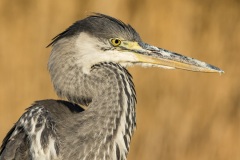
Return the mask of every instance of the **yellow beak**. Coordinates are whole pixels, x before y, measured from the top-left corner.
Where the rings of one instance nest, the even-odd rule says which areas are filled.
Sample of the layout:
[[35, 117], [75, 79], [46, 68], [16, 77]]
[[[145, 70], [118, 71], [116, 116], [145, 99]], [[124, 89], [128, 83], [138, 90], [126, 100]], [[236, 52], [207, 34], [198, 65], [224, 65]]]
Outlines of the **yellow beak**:
[[171, 69], [180, 69], [192, 71], [207, 72], [213, 72], [224, 73], [224, 71], [219, 68], [201, 61], [175, 53], [170, 51], [153, 46], [143, 43], [140, 44], [136, 42], [127, 41], [121, 45], [122, 49], [125, 49], [134, 53], [138, 60], [136, 63], [150, 64], [153, 65], [160, 67]]

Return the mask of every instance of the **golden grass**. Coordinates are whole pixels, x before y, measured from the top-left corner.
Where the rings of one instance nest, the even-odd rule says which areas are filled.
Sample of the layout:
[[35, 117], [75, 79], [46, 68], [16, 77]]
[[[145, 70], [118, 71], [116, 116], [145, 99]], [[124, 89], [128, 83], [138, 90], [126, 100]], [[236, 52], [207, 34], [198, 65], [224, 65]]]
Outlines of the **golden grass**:
[[62, 2], [55, 0], [30, 1], [24, 0], [15, 1], [1, 0], [0, 5], [0, 106], [0, 139], [2, 139], [26, 108], [36, 100], [52, 98], [57, 98], [53, 90], [46, 67], [50, 49], [45, 47], [55, 35], [62, 31], [75, 21], [84, 17], [92, 12], [99, 12], [111, 15], [131, 24], [140, 34], [143, 40], [154, 45], [185, 54], [218, 66], [227, 73], [223, 75], [187, 72], [170, 70], [134, 68], [130, 69], [136, 86], [138, 102], [137, 107], [137, 122], [138, 126], [132, 141], [129, 157], [130, 160], [143, 160], [147, 159], [156, 160], [162, 159], [167, 160], [223, 160], [227, 159], [236, 160], [240, 158], [240, 77], [239, 61], [240, 57], [240, 3], [236, 0], [193, 1], [189, 0], [180, 1], [166, 0], [139, 1], [117, 0], [113, 1], [107, 0], [84, 1], [74, 0]]

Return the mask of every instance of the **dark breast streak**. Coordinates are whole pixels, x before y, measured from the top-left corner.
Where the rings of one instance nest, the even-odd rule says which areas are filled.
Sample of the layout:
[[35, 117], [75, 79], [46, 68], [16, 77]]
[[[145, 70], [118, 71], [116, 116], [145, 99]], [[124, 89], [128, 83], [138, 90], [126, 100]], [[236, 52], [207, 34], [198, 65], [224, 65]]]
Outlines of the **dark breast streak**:
[[[119, 111], [119, 115], [114, 115], [117, 117], [114, 117], [115, 121], [114, 126], [118, 127], [116, 128], [115, 128], [112, 136], [115, 142], [114, 145], [117, 159], [126, 159], [130, 144], [131, 138], [136, 126], [136, 114], [135, 110], [136, 98], [136, 94], [132, 80], [132, 77], [126, 69], [121, 66], [117, 64], [111, 63], [100, 63], [102, 64], [95, 65], [93, 69], [97, 69], [98, 67], [103, 68], [107, 70], [109, 70], [114, 73], [113, 79], [114, 77], [117, 81], [117, 88], [114, 89], [114, 91], [118, 91], [118, 105], [120, 106]], [[114, 105], [113, 103], [113, 106], [109, 106], [107, 110], [113, 110]], [[124, 128], [124, 131], [120, 129]], [[120, 131], [123, 134], [119, 134]], [[123, 136], [121, 137], [116, 137], [118, 136]], [[122, 146], [123, 143], [125, 147]], [[124, 124], [121, 122], [125, 122]], [[111, 104], [111, 102], [108, 103]], [[121, 120], [124, 119], [126, 120]], [[122, 141], [124, 142], [119, 142]]]

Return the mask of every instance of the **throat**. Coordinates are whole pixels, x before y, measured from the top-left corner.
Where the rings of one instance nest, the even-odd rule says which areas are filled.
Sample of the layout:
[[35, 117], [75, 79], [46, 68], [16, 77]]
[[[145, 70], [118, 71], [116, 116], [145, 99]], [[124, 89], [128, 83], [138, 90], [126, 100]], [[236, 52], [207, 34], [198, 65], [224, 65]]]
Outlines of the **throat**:
[[102, 135], [100, 134], [99, 138], [104, 138], [101, 140], [112, 152], [109, 154], [113, 157], [117, 159], [126, 159], [132, 135], [135, 129], [136, 123], [136, 114], [135, 112], [136, 96], [131, 76], [126, 69], [116, 64], [108, 63], [94, 67], [92, 72], [96, 71], [96, 72], [107, 76], [101, 77], [104, 79], [97, 79], [103, 83], [98, 89], [99, 92], [92, 100], [87, 111], [89, 115], [94, 115], [95, 119], [96, 117], [95, 128], [97, 133], [102, 133]]

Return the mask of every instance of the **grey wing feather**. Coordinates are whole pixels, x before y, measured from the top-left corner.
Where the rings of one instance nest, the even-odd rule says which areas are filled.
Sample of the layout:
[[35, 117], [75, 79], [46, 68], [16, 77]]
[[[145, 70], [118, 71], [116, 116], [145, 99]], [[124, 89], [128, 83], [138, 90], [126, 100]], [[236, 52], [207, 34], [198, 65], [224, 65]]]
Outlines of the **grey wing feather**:
[[[35, 104], [27, 110], [21, 117], [18, 121], [8, 133], [4, 139], [2, 145], [0, 149], [0, 160], [6, 160], [16, 159], [20, 160], [25, 159], [37, 159], [41, 158], [48, 159], [53, 159], [57, 157], [58, 151], [57, 136], [54, 128], [55, 124], [51, 115], [45, 107], [38, 104]], [[55, 148], [49, 148], [48, 144], [49, 144], [51, 140], [54, 144]], [[40, 139], [36, 137], [41, 137]]]
[[57, 132], [58, 124], [57, 126], [56, 122], [67, 121], [66, 117], [70, 117], [74, 114], [84, 111], [84, 109], [77, 105], [65, 101], [57, 100], [41, 100], [43, 101], [38, 101], [30, 107], [27, 110], [21, 117], [8, 133], [4, 139], [1, 147], [0, 148], [0, 160], [8, 160], [15, 159], [19, 160], [26, 159], [58, 159], [59, 155], [59, 138]]
[[[27, 135], [24, 131], [23, 128], [17, 128], [15, 124], [4, 139], [2, 145], [0, 149], [0, 159], [3, 160], [11, 160], [16, 159], [21, 160], [30, 159], [29, 146], [29, 141]], [[14, 133], [15, 135], [12, 134]]]

